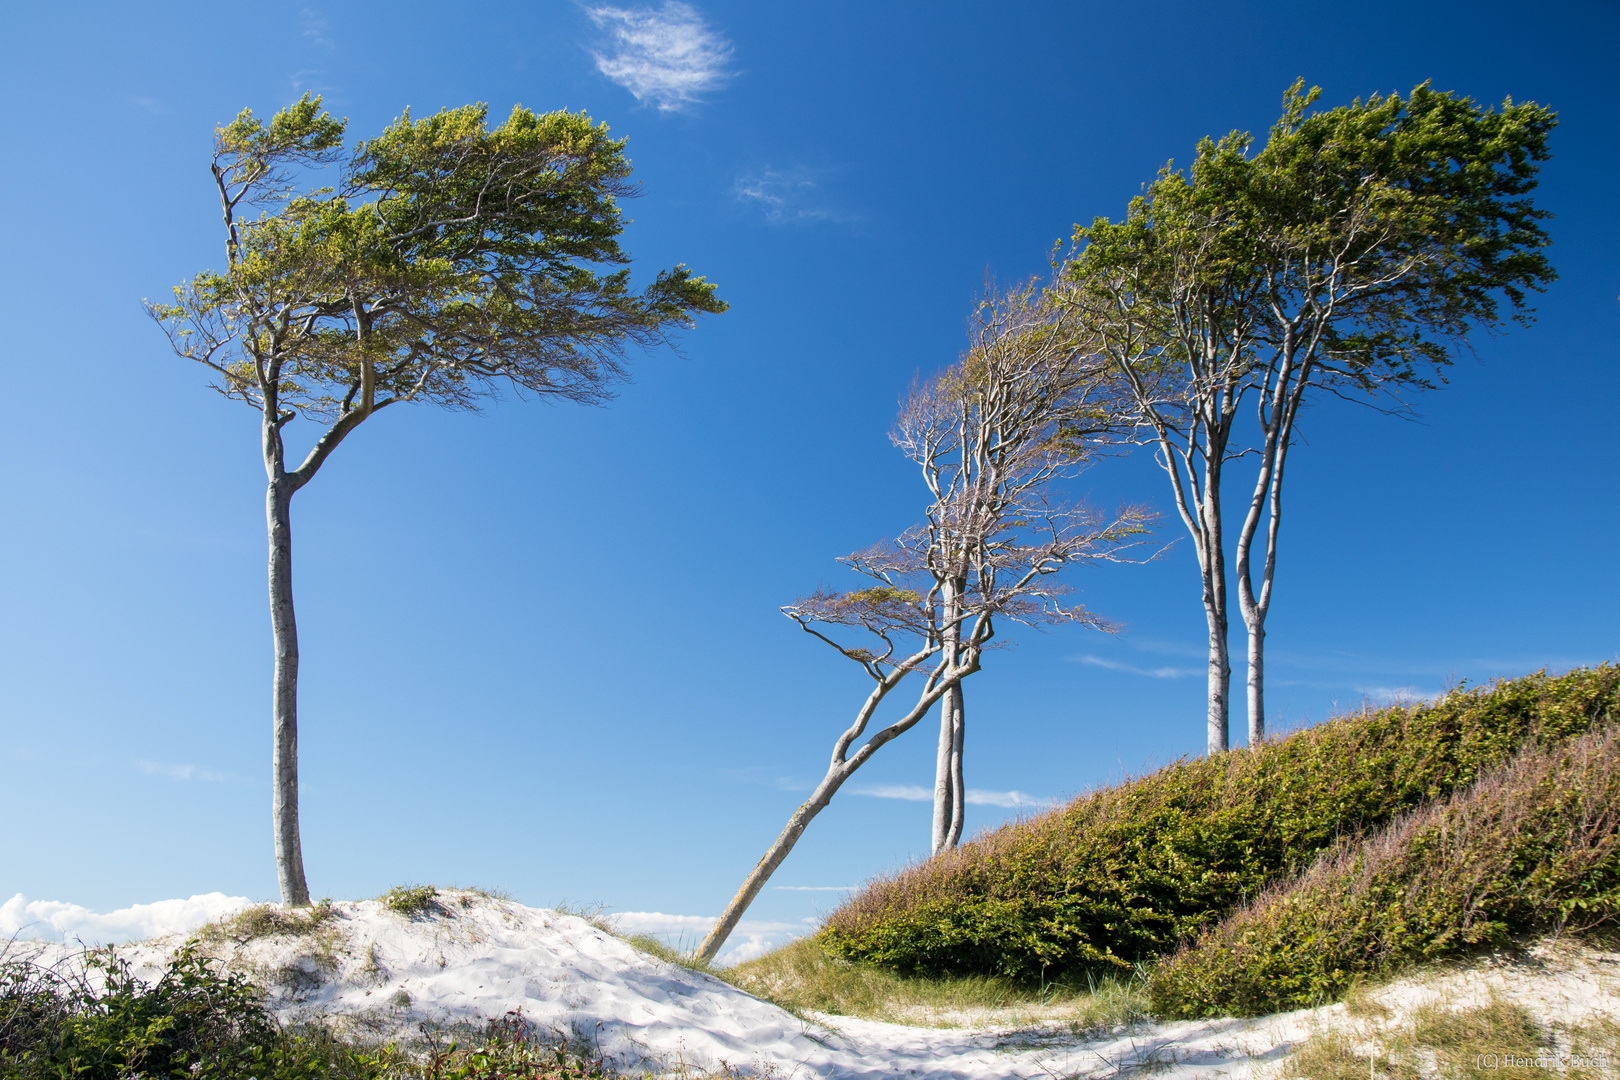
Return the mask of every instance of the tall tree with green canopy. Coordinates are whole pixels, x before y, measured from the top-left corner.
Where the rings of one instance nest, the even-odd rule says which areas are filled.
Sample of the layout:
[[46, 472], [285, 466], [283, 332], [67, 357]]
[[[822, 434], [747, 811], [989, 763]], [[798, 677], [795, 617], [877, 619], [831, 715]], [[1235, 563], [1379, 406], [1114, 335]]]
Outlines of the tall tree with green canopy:
[[[223, 214], [226, 269], [205, 271], [175, 289], [174, 303], [148, 305], [180, 355], [208, 366], [221, 395], [245, 402], [260, 414], [269, 546], [269, 593], [275, 659], [272, 692], [274, 841], [281, 900], [288, 905], [309, 904], [298, 819], [297, 720], [298, 644], [292, 592], [291, 500], [354, 429], [385, 407], [410, 401], [471, 410], [506, 384], [517, 392], [589, 403], [609, 399], [628, 347], [651, 347], [701, 314], [725, 311], [712, 285], [678, 265], [633, 292], [618, 239], [625, 223], [618, 201], [635, 193], [623, 144], [583, 113], [537, 114], [518, 106], [500, 127], [488, 127], [486, 106], [473, 104], [414, 121], [408, 112], [374, 139], [343, 148], [344, 127], [308, 95], [265, 123], [248, 110], [216, 130], [212, 170]], [[282, 430], [299, 415], [323, 425], [301, 462], [290, 468]], [[335, 187], [299, 188], [307, 173], [338, 165]]]
[[[1320, 94], [1300, 80], [1285, 93], [1283, 114], [1259, 153], [1247, 132], [1202, 142], [1187, 173], [1165, 168], [1119, 223], [1100, 218], [1078, 231], [1064, 289], [1132, 391], [1145, 441], [1155, 446], [1198, 556], [1209, 635], [1208, 749], [1214, 753], [1228, 746], [1227, 580], [1221, 498], [1226, 466], [1250, 458], [1258, 466], [1235, 544], [1236, 586], [1248, 637], [1247, 705], [1251, 746], [1264, 738], [1264, 625], [1270, 607], [1281, 517], [1283, 475], [1304, 402], [1334, 396], [1398, 413], [1409, 412], [1409, 394], [1445, 382], [1444, 371], [1475, 330], [1531, 321], [1525, 298], [1556, 278], [1546, 255], [1545, 213], [1530, 198], [1556, 117], [1546, 107], [1506, 100], [1498, 110], [1420, 85], [1404, 100], [1398, 93], [1310, 113]], [[1256, 438], [1243, 440], [1234, 428], [1246, 398], [1256, 410]], [[1253, 546], [1263, 536], [1258, 566]]]

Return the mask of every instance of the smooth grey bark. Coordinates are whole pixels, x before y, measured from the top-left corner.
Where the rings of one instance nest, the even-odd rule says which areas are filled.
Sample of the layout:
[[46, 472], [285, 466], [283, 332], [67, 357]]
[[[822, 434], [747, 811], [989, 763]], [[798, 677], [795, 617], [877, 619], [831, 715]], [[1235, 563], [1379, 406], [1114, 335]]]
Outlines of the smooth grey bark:
[[[1303, 396], [1319, 366], [1317, 352], [1326, 321], [1309, 309], [1290, 318], [1274, 298], [1273, 315], [1282, 328], [1277, 352], [1261, 388], [1258, 418], [1264, 437], [1260, 451], [1260, 468], [1236, 548], [1240, 607], [1248, 632], [1247, 704], [1250, 746], [1258, 746], [1265, 736], [1264, 693], [1264, 625], [1269, 611], [1281, 520], [1281, 493], [1287, 456], [1293, 440], [1293, 428]], [[1251, 553], [1262, 515], [1266, 518], [1265, 551], [1258, 591], [1254, 588]], [[1329, 303], [1321, 314], [1331, 318], [1333, 306]], [[1301, 322], [1315, 322], [1301, 334]]]
[[267, 373], [263, 402], [263, 454], [267, 477], [268, 588], [274, 655], [272, 686], [272, 829], [280, 900], [286, 906], [309, 906], [310, 898], [301, 849], [298, 770], [298, 690], [299, 654], [292, 584], [292, 535], [290, 513], [292, 495], [312, 478], [336, 446], [364, 419], [393, 400], [374, 401], [371, 365], [363, 362], [360, 401], [325, 431], [297, 470], [287, 471], [281, 429], [295, 414], [281, 411], [271, 376], [279, 374], [279, 361], [273, 357], [262, 363]]
[[1214, 754], [1229, 749], [1230, 680], [1231, 670], [1228, 641], [1228, 613], [1225, 556], [1219, 493], [1219, 470], [1217, 466], [1206, 475], [1204, 496], [1199, 505], [1203, 535], [1194, 534], [1198, 545], [1208, 637], [1207, 684], [1207, 753]]
[[965, 713], [963, 689], [959, 683], [940, 699], [940, 732], [937, 746], [931, 852], [935, 856], [958, 845], [962, 831], [965, 806], [962, 772]]
[[[949, 690], [978, 669], [976, 655], [962, 668], [943, 663], [931, 674], [917, 702], [903, 718], [872, 735], [853, 756], [847, 754], [850, 746], [861, 736], [880, 702], [908, 673], [939, 650], [934, 646], [914, 656], [901, 668], [881, 677], [859, 712], [855, 722], [836, 742], [829, 770], [808, 799], [794, 811], [780, 835], [764, 854], [694, 954], [699, 961], [712, 961], [765, 884], [794, 847], [812, 819], [828, 805], [836, 792], [880, 747], [914, 726]], [[987, 624], [979, 637], [988, 640], [989, 631]]]
[[291, 490], [285, 476], [270, 480], [266, 498], [269, 556], [268, 579], [274, 658], [272, 697], [272, 814], [276, 871], [282, 903], [291, 906], [307, 906], [310, 902], [301, 850], [298, 809], [297, 700], [299, 656], [292, 588], [292, 550], [290, 512]]
[[[963, 734], [965, 713], [963, 689], [959, 682], [940, 700], [940, 731], [937, 745], [935, 782], [931, 840], [931, 854], [937, 855], [956, 846], [960, 836], [964, 810], [961, 778]], [[959, 624], [961, 599], [966, 593], [966, 581], [947, 578], [942, 589], [944, 652], [954, 665], [960, 660], [960, 633]]]

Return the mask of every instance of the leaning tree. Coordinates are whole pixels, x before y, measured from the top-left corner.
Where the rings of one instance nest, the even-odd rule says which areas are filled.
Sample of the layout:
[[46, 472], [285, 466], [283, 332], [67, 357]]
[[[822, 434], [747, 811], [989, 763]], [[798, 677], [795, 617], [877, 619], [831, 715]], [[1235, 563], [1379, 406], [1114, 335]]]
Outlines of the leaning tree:
[[[913, 390], [904, 401], [893, 439], [924, 471], [932, 494], [925, 520], [898, 537], [838, 560], [871, 582], [867, 587], [843, 593], [821, 590], [781, 609], [804, 630], [858, 666], [873, 684], [848, 727], [836, 738], [827, 773], [753, 869], [696, 953], [711, 961], [767, 881], [844, 783], [884, 745], [908, 731], [980, 667], [1002, 621], [1034, 626], [1073, 623], [1108, 629], [1108, 622], [1081, 606], [1063, 604], [1070, 589], [1053, 576], [1073, 563], [1117, 559], [1148, 530], [1151, 514], [1129, 506], [1112, 515], [1062, 499], [1057, 483], [1083, 465], [1118, 426], [1118, 398], [1106, 364], [1072, 332], [1073, 322], [1047, 291], [1030, 284], [983, 303], [975, 316], [970, 347], [957, 365]], [[946, 707], [942, 724], [942, 763], [951, 800], [944, 817], [946, 840], [961, 834], [961, 711]], [[912, 675], [917, 694], [900, 715], [868, 734], [880, 707]], [[862, 638], [859, 645], [842, 636], [851, 630]]]
[[[650, 347], [701, 313], [725, 310], [710, 284], [678, 265], [635, 292], [618, 239], [625, 223], [617, 200], [636, 194], [623, 144], [583, 113], [513, 111], [505, 123], [491, 129], [483, 104], [451, 109], [414, 121], [408, 112], [374, 139], [343, 148], [344, 127], [307, 94], [266, 124], [248, 110], [216, 130], [212, 170], [224, 221], [225, 263], [177, 287], [173, 303], [148, 305], [179, 354], [211, 369], [214, 389], [258, 412], [265, 469], [274, 668], [272, 688], [274, 845], [281, 900], [290, 905], [309, 904], [299, 833], [297, 754], [298, 647], [292, 588], [291, 500], [354, 429], [385, 407], [410, 401], [470, 410], [505, 384], [523, 392], [581, 402], [602, 402], [623, 373], [627, 346]], [[299, 415], [321, 426], [303, 459], [291, 466], [282, 431]], [[329, 165], [338, 167], [334, 187], [301, 184]]]
[[[1233, 546], [1240, 611], [1248, 633], [1247, 707], [1250, 745], [1264, 738], [1264, 626], [1272, 601], [1285, 468], [1302, 406], [1311, 399], [1343, 398], [1393, 412], [1409, 412], [1408, 395], [1444, 381], [1444, 370], [1474, 330], [1496, 331], [1508, 318], [1528, 322], [1527, 294], [1553, 281], [1541, 211], [1529, 200], [1556, 116], [1541, 105], [1505, 101], [1499, 110], [1420, 85], [1405, 99], [1396, 94], [1309, 113], [1320, 92], [1299, 81], [1285, 94], [1283, 115], [1257, 154], [1247, 133], [1202, 142], [1187, 174], [1166, 168], [1120, 223], [1101, 218], [1076, 233], [1077, 252], [1067, 268], [1066, 297], [1133, 393], [1139, 425], [1167, 475], [1198, 560], [1208, 629], [1208, 750], [1228, 748], [1228, 589], [1222, 495], [1228, 467], [1241, 458], [1254, 462], [1253, 481]], [[1246, 404], [1255, 410], [1252, 434], [1236, 428]]]

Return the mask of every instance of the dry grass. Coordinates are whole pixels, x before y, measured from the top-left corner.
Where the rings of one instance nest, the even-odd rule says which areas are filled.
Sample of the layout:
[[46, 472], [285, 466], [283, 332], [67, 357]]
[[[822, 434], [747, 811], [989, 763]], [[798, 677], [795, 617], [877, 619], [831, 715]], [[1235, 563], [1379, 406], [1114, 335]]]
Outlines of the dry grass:
[[1493, 989], [1482, 1003], [1463, 1005], [1443, 997], [1422, 1002], [1399, 1016], [1370, 993], [1356, 995], [1359, 1007], [1349, 1012], [1349, 1025], [1324, 1025], [1284, 1062], [1281, 1077], [1308, 1080], [1547, 1080], [1614, 1080], [1620, 1041], [1620, 1025], [1609, 1015], [1572, 1025], [1555, 1022], [1544, 1026], [1526, 1006]]
[[855, 964], [832, 955], [812, 938], [801, 938], [763, 956], [714, 973], [738, 987], [800, 1015], [811, 1012], [933, 1027], [1040, 1022], [1066, 1026], [1075, 1032], [1100, 1031], [1145, 1020], [1146, 990], [1139, 979], [1110, 977], [1080, 986], [1053, 984], [1034, 987], [991, 976], [906, 977], [872, 966]]
[[277, 937], [302, 937], [318, 935], [328, 931], [336, 913], [329, 899], [309, 908], [287, 908], [273, 904], [254, 905], [202, 928], [194, 937], [201, 943], [207, 945], [228, 941], [243, 945], [260, 938]]

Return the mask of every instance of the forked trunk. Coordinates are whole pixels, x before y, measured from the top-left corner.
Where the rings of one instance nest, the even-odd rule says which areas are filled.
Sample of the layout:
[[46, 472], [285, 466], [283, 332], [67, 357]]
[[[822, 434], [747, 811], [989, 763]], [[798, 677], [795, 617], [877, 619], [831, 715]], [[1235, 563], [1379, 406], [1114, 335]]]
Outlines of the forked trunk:
[[301, 852], [298, 810], [297, 695], [299, 657], [292, 589], [292, 554], [290, 518], [291, 488], [285, 477], [278, 477], [267, 486], [267, 514], [269, 549], [269, 593], [274, 652], [272, 700], [273, 745], [272, 813], [277, 877], [282, 904], [305, 907], [310, 903]]

